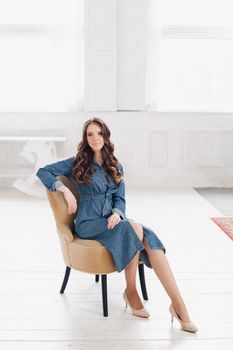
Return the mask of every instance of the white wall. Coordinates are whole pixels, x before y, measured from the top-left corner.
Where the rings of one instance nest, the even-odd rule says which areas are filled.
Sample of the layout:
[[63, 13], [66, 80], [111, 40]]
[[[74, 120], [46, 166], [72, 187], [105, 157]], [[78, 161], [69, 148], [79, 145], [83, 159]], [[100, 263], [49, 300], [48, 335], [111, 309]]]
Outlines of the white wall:
[[[225, 187], [233, 187], [233, 119], [231, 114], [205, 114], [126, 112], [99, 112], [93, 113], [88, 112], [73, 114], [0, 114], [0, 134], [16, 134], [21, 135], [31, 133], [39, 135], [47, 133], [51, 134], [50, 130], [54, 130], [52, 135], [63, 134], [67, 137], [67, 141], [62, 146], [58, 146], [58, 155], [63, 158], [75, 154], [77, 144], [80, 140], [83, 123], [91, 117], [97, 116], [105, 120], [112, 131], [112, 140], [115, 145], [117, 156], [124, 165], [126, 179], [129, 186], [141, 186], [145, 187], [156, 186], [179, 186], [204, 187], [208, 186]], [[9, 185], [18, 174], [30, 169], [31, 164], [18, 155], [23, 144], [12, 143], [0, 143], [0, 185]], [[10, 169], [11, 177], [7, 176], [7, 168]]]
[[[226, 187], [233, 186], [233, 118], [232, 114], [180, 113], [117, 112], [117, 110], [140, 110], [145, 108], [145, 47], [146, 43], [145, 18], [145, 0], [86, 0], [86, 106], [87, 112], [67, 113], [0, 113], [0, 136], [12, 134], [17, 135], [33, 134], [38, 136], [47, 134], [60, 135], [66, 135], [67, 141], [63, 144], [57, 144], [57, 152], [60, 157], [67, 157], [76, 153], [76, 144], [79, 142], [84, 121], [94, 116], [99, 116], [107, 122], [112, 130], [112, 139], [116, 146], [116, 154], [124, 165], [126, 178], [129, 186], [181, 186], [204, 187], [209, 186]], [[16, 177], [30, 172], [33, 166], [20, 155], [23, 143], [0, 142], [0, 186], [10, 185]]]

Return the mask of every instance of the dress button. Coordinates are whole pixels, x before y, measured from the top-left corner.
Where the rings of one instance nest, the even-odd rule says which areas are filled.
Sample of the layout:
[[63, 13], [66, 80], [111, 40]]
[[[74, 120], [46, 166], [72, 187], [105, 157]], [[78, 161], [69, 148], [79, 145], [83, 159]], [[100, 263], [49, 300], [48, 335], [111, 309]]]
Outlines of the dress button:
[[106, 186], [106, 183], [104, 182], [101, 184], [104, 186]]

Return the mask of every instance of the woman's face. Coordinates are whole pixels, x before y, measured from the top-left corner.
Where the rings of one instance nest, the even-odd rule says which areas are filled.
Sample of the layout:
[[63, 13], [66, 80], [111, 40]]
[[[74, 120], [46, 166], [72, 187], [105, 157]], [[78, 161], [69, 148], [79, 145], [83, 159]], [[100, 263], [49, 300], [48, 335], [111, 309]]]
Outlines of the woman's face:
[[103, 148], [104, 144], [104, 140], [101, 128], [99, 125], [92, 123], [87, 127], [86, 134], [88, 144], [94, 152], [98, 152], [99, 151]]

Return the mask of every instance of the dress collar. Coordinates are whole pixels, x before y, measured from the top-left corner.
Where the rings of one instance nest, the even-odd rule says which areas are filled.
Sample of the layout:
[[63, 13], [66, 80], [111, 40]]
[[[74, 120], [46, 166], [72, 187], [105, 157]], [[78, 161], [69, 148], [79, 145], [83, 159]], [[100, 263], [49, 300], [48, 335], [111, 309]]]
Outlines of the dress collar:
[[93, 163], [99, 166], [102, 166], [102, 164], [94, 160]]

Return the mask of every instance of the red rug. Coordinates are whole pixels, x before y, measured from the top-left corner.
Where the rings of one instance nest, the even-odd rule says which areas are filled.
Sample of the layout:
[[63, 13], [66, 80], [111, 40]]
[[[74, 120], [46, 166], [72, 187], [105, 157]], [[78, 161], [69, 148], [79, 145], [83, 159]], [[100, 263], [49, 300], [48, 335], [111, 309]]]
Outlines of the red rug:
[[226, 233], [231, 240], [233, 240], [233, 217], [220, 217], [216, 218], [211, 218], [222, 230], [222, 231]]

